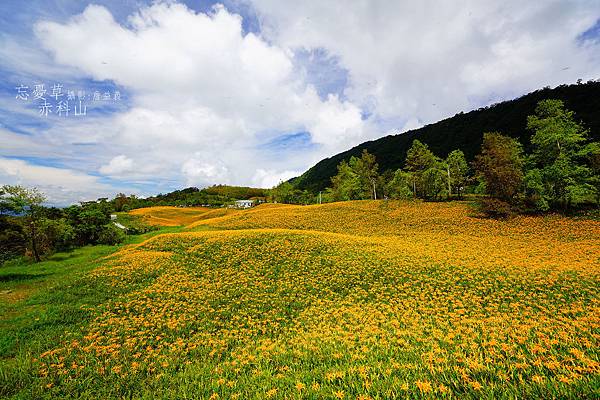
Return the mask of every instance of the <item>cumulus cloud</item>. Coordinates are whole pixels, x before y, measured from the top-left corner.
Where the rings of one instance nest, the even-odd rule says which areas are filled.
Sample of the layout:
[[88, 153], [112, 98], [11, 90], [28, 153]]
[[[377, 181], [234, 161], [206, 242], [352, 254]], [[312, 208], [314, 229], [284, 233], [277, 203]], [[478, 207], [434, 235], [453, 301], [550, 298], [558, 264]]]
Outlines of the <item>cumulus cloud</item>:
[[327, 134], [316, 132], [313, 138], [315, 142], [328, 144], [335, 141], [334, 135], [344, 137], [360, 123], [360, 110], [333, 97], [324, 102], [319, 99], [314, 88], [302, 85], [293, 74], [293, 54], [268, 43], [251, 33], [243, 35], [240, 16], [231, 13], [221, 6], [215, 6], [211, 14], [195, 13], [182, 4], [160, 3], [142, 10], [128, 19], [133, 29], [125, 28], [116, 23], [107, 9], [101, 6], [88, 6], [83, 13], [66, 24], [43, 22], [36, 24], [35, 31], [43, 46], [51, 52], [58, 63], [78, 68], [98, 80], [111, 80], [134, 91], [135, 108], [118, 118], [125, 135], [139, 136], [145, 140], [159, 139], [164, 136], [191, 144], [204, 141], [229, 142], [232, 138], [251, 137], [255, 132], [267, 129], [275, 131], [312, 125], [317, 128], [324, 123], [323, 118], [336, 118], [337, 124], [332, 122]]
[[0, 157], [0, 181], [4, 184], [16, 184], [31, 187], [37, 187], [47, 195], [49, 204], [68, 205], [78, 201], [83, 201], [105, 196], [110, 194], [114, 194], [114, 190], [108, 185], [99, 182], [97, 177], [92, 176], [68, 169], [46, 166], [34, 165], [25, 161], [16, 159], [11, 159]]
[[[370, 139], [415, 128], [459, 112], [526, 93], [543, 86], [600, 77], [600, 41], [579, 39], [600, 17], [595, 0], [534, 2], [485, 0], [397, 2], [381, 1], [364, 2], [326, 1], [283, 2], [271, 0], [247, 1], [259, 20], [260, 32], [244, 32], [242, 17], [219, 5], [202, 14], [174, 1], [142, 6], [124, 22], [118, 23], [107, 8], [91, 4], [81, 13], [61, 22], [40, 19], [34, 26], [36, 41], [51, 58], [53, 71], [68, 71], [73, 77], [114, 82], [129, 95], [126, 107], [76, 121], [52, 121], [51, 126], [22, 136], [8, 130], [0, 132], [11, 144], [0, 149], [0, 155], [34, 157], [52, 154], [78, 176], [96, 172], [121, 182], [155, 182], [157, 191], [184, 185], [205, 185], [216, 183], [270, 186], [302, 172], [319, 160]], [[299, 132], [308, 132], [311, 146], [304, 145], [301, 152], [264, 146]], [[39, 51], [24, 52], [27, 60], [41, 60]], [[0, 61], [8, 55], [0, 51]]]
[[108, 164], [101, 166], [99, 170], [101, 174], [110, 175], [119, 175], [128, 172], [132, 172], [134, 165], [133, 160], [129, 158], [124, 155], [118, 155], [110, 160]]
[[282, 182], [286, 181], [302, 173], [302, 171], [295, 171], [289, 170], [283, 171], [267, 170], [260, 168], [256, 170], [256, 172], [252, 179], [252, 184], [258, 187], [270, 188], [275, 186]]
[[[182, 166], [181, 171], [186, 178], [187, 185], [200, 185], [198, 186], [206, 185], [212, 182], [230, 183], [228, 175], [228, 169], [222, 162], [214, 161], [210, 163], [198, 158], [190, 158]], [[198, 153], [197, 157], [202, 157]]]
[[600, 18], [597, 0], [550, 1], [538, 2], [475, 0], [444, 2], [429, 0], [415, 2], [378, 0], [366, 2], [328, 1], [281, 2], [276, 0], [255, 0], [251, 3], [257, 8], [262, 20], [263, 32], [271, 41], [284, 48], [323, 49], [338, 59], [342, 67], [348, 70], [350, 85], [344, 90], [350, 101], [362, 107], [374, 103], [373, 111], [383, 118], [401, 117], [429, 123], [458, 112], [519, 95], [546, 86], [600, 77], [600, 46], [597, 42], [582, 44], [577, 38]]
[[[357, 106], [333, 94], [322, 100], [313, 85], [307, 85], [294, 70], [294, 54], [287, 49], [272, 45], [253, 33], [243, 34], [241, 17], [218, 5], [209, 13], [197, 13], [178, 3], [158, 3], [129, 17], [129, 27], [119, 25], [105, 7], [92, 5], [66, 23], [43, 21], [35, 25], [36, 36], [58, 63], [75, 68], [97, 80], [111, 80], [127, 89], [132, 95], [132, 108], [103, 121], [105, 130], [113, 133], [110, 141], [114, 144], [112, 160], [98, 169], [102, 174], [117, 175], [131, 170], [131, 163], [118, 153], [132, 154], [140, 170], [149, 170], [151, 165], [160, 163], [162, 173], [172, 177], [178, 170], [187, 184], [224, 182], [242, 184], [252, 181], [259, 165], [266, 166], [276, 174], [285, 173], [290, 166], [272, 160], [252, 149], [258, 142], [277, 135], [281, 132], [306, 131], [310, 133], [312, 142], [319, 145], [307, 160], [333, 154], [376, 134], [375, 130], [366, 127]], [[217, 164], [199, 160], [213, 160], [215, 153], [219, 155]]]

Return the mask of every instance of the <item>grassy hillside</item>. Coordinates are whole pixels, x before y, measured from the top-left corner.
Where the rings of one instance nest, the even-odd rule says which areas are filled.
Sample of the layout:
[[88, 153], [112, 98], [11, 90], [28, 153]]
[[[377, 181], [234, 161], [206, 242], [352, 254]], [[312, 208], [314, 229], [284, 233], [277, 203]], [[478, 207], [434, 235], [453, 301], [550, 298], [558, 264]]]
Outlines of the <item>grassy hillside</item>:
[[[10, 306], [10, 315], [3, 315], [0, 338], [10, 331], [15, 339], [3, 342], [0, 365], [0, 397], [165, 398], [311, 399], [437, 398], [448, 396], [464, 398], [598, 398], [600, 384], [599, 343], [600, 311], [600, 221], [559, 217], [519, 217], [505, 222], [477, 218], [466, 203], [439, 203], [358, 201], [311, 206], [266, 205], [226, 215], [197, 214], [198, 221], [122, 248], [107, 257], [103, 254], [78, 272], [69, 269], [70, 279], [62, 283], [49, 274], [50, 286], [39, 285], [35, 296], [0, 300]], [[67, 323], [40, 323], [34, 304], [49, 298], [58, 314], [61, 306], [77, 310], [77, 318]], [[28, 267], [5, 274], [0, 268], [0, 278], [26, 273]], [[73, 300], [63, 305], [58, 293], [69, 293]]]
[[204, 207], [184, 207], [161, 206], [159, 207], [148, 207], [136, 209], [129, 212], [129, 214], [142, 217], [144, 222], [151, 225], [166, 226], [176, 226], [187, 225], [195, 221], [202, 215], [212, 211], [210, 208]]
[[590, 82], [585, 84], [560, 86], [552, 89], [546, 88], [528, 94], [517, 99], [496, 104], [492, 106], [465, 113], [460, 113], [448, 119], [397, 135], [392, 135], [376, 140], [363, 143], [351, 149], [321, 161], [300, 176], [291, 181], [300, 189], [306, 189], [316, 192], [330, 185], [330, 178], [337, 173], [336, 167], [343, 160], [347, 160], [352, 156], [359, 156], [364, 149], [375, 155], [382, 171], [390, 169], [395, 170], [402, 167], [408, 150], [413, 140], [418, 139], [427, 144], [435, 154], [444, 157], [454, 149], [462, 149], [469, 161], [478, 153], [484, 132], [498, 131], [507, 135], [518, 138], [524, 146], [528, 148], [530, 133], [526, 128], [527, 115], [532, 115], [538, 102], [544, 99], [561, 99], [567, 108], [575, 112], [576, 119], [582, 122], [590, 131], [590, 136], [596, 140], [600, 140], [600, 82]]

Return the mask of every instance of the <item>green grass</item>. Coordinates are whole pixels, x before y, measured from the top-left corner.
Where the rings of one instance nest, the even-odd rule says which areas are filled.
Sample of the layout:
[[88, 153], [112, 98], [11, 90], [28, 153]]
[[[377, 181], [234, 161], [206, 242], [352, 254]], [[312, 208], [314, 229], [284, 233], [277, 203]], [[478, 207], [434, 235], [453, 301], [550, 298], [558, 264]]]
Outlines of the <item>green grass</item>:
[[141, 235], [128, 236], [126, 242], [117, 246], [98, 245], [81, 247], [68, 252], [53, 254], [37, 264], [25, 258], [10, 260], [0, 267], [0, 398], [10, 395], [29, 398], [28, 393], [19, 392], [33, 383], [37, 375], [37, 371], [33, 370], [32, 356], [55, 346], [67, 331], [75, 331], [89, 323], [92, 315], [89, 308], [107, 301], [119, 293], [113, 290], [108, 291], [103, 287], [97, 287], [84, 278], [85, 274], [102, 264], [104, 258], [126, 245], [137, 243], [159, 234], [176, 232], [181, 229], [177, 227], [157, 230]]

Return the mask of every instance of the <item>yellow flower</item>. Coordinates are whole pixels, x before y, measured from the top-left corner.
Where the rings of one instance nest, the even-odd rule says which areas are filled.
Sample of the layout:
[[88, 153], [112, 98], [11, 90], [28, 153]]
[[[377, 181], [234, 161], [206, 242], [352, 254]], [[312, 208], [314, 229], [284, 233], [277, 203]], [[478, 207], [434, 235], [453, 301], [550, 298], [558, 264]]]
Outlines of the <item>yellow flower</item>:
[[422, 393], [428, 393], [432, 391], [432, 384], [428, 381], [422, 381], [418, 380], [417, 382], [416, 380], [416, 385], [418, 388]]

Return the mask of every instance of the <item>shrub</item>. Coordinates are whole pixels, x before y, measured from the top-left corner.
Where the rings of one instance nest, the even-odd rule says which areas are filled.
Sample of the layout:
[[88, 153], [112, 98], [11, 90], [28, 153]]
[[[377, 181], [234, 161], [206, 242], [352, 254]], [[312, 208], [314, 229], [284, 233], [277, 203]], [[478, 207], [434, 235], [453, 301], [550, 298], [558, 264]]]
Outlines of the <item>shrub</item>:
[[494, 218], [505, 218], [511, 216], [514, 212], [513, 208], [508, 202], [495, 198], [486, 197], [480, 200], [480, 209], [486, 216]]
[[118, 228], [114, 224], [110, 223], [110, 224], [105, 225], [98, 235], [97, 243], [101, 244], [112, 245], [116, 244], [121, 243], [125, 240], [126, 236], [122, 229]]
[[82, 206], [71, 206], [65, 209], [64, 212], [68, 219], [70, 224], [74, 227], [77, 239], [77, 245], [82, 246], [88, 244], [93, 244], [97, 242], [99, 234], [110, 221], [109, 212], [94, 204], [86, 204]]
[[40, 220], [36, 234], [39, 246], [39, 252], [42, 254], [47, 254], [56, 251], [64, 251], [76, 245], [76, 234], [74, 228], [69, 224], [67, 220], [63, 218], [59, 219], [48, 219], [44, 218]]
[[26, 236], [21, 226], [10, 219], [12, 218], [4, 217], [0, 217], [0, 264], [12, 258], [20, 256], [24, 254], [27, 242]]

